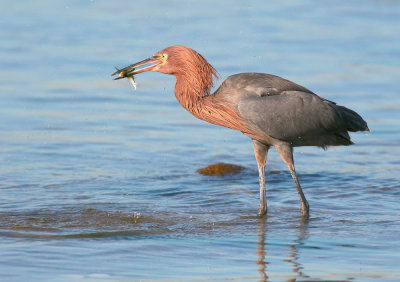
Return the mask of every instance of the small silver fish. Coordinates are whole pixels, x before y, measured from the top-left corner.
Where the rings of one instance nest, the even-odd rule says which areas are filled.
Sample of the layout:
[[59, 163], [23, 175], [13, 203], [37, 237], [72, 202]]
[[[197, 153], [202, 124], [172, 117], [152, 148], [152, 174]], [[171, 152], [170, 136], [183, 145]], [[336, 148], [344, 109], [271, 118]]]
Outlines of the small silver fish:
[[136, 83], [133, 76], [134, 75], [126, 77], [128, 78], [128, 79], [131, 83], [135, 91], [136, 89]]
[[123, 78], [127, 78], [130, 82], [134, 88], [135, 91], [136, 89], [136, 83], [133, 75], [131, 75], [129, 74], [135, 70], [134, 68], [128, 71], [121, 70], [115, 67], [117, 71], [112, 75], [119, 74], [119, 76], [113, 80], [118, 80]]

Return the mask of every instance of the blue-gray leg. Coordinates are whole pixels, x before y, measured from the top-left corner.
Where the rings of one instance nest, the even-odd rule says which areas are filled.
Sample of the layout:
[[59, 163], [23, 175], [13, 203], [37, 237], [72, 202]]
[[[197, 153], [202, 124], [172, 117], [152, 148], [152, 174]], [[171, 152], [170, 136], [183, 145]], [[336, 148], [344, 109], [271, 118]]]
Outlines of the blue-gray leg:
[[260, 204], [258, 212], [258, 216], [264, 216], [267, 212], [266, 190], [265, 183], [265, 165], [269, 146], [266, 145], [256, 140], [253, 140], [253, 144], [254, 152], [258, 167], [259, 179], [260, 202]]
[[295, 170], [293, 158], [293, 150], [292, 148], [289, 144], [281, 142], [283, 143], [278, 144], [274, 146], [281, 157], [282, 159], [288, 167], [300, 198], [301, 206], [300, 210], [301, 210], [303, 216], [307, 216], [308, 218], [309, 212], [309, 206], [308, 201], [307, 201], [300, 185], [298, 181], [297, 176]]

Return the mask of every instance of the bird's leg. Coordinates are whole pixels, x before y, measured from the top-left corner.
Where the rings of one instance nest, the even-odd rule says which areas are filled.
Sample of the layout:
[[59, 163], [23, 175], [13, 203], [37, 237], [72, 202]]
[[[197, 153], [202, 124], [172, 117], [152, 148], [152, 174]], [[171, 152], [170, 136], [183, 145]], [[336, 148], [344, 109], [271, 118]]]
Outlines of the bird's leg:
[[289, 144], [283, 143], [280, 144], [275, 146], [276, 149], [282, 159], [288, 167], [290, 171], [293, 180], [296, 186], [297, 191], [299, 195], [301, 203], [301, 211], [303, 216], [308, 216], [309, 214], [309, 205], [307, 201], [300, 185], [298, 181], [295, 169], [293, 158], [293, 150], [292, 148]]
[[291, 176], [295, 183], [297, 191], [299, 195], [301, 203], [301, 209], [302, 215], [308, 217], [309, 215], [309, 204], [306, 198], [298, 181], [296, 173], [294, 167], [293, 170], [290, 170]]
[[258, 167], [259, 177], [260, 202], [259, 210], [258, 211], [258, 216], [262, 216], [266, 214], [267, 212], [266, 190], [265, 183], [265, 165], [269, 146], [265, 145], [260, 142], [256, 140], [253, 140], [253, 144], [254, 152]]

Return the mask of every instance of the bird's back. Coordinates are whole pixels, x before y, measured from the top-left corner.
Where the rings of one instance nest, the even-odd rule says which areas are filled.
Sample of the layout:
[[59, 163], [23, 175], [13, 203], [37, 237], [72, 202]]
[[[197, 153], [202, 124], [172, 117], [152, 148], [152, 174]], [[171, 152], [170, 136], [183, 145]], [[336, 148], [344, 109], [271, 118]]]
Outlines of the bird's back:
[[291, 81], [272, 74], [260, 73], [239, 73], [228, 77], [221, 85], [214, 94], [221, 96], [230, 101], [237, 101], [244, 97], [257, 96], [269, 96], [278, 95], [285, 91], [299, 91], [315, 95], [324, 100], [335, 104], [335, 103], [320, 97], [308, 89]]
[[231, 76], [225, 81], [216, 92], [215, 96], [234, 106], [238, 114], [243, 117], [258, 135], [262, 134], [273, 139], [284, 141], [296, 146], [318, 146], [325, 147], [331, 145], [348, 145], [353, 144], [347, 131], [359, 131], [368, 130], [367, 124], [358, 114], [353, 111], [321, 97], [304, 87], [285, 79], [273, 75], [257, 73], [244, 73]]

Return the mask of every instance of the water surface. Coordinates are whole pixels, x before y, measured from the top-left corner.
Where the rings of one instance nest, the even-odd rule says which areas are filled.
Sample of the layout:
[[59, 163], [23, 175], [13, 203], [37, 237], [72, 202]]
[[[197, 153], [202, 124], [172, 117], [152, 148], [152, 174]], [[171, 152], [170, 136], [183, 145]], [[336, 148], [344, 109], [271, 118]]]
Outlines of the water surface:
[[[400, 183], [400, 128], [399, 124], [400, 112], [400, 3], [393, 1], [288, 1], [284, 3], [205, 1], [198, 2], [166, 1], [41, 1], [20, 4], [16, 2], [1, 2], [0, 35], [0, 113], [0, 276], [2, 281], [114, 281], [118, 280], [245, 281], [312, 281], [397, 281], [400, 276]], [[310, 218], [305, 220], [300, 217], [298, 196], [287, 169], [274, 150], [268, 155], [267, 190], [269, 217], [258, 219], [258, 175], [250, 140], [239, 132], [207, 124], [196, 119], [180, 107], [173, 94], [175, 78], [156, 73], [137, 75], [138, 89], [134, 92], [128, 81], [112, 81], [110, 76], [115, 65], [121, 67], [149, 57], [158, 50], [173, 44], [185, 44], [199, 51], [216, 67], [221, 77], [217, 85], [230, 74], [249, 71], [273, 73], [302, 84], [324, 97], [356, 110], [366, 119], [372, 132], [351, 134], [356, 146], [330, 148], [326, 151], [316, 148], [296, 148], [295, 157], [298, 174], [311, 208]], [[222, 177], [208, 177], [195, 173], [197, 169], [218, 162], [232, 163], [246, 167], [239, 174]]]

